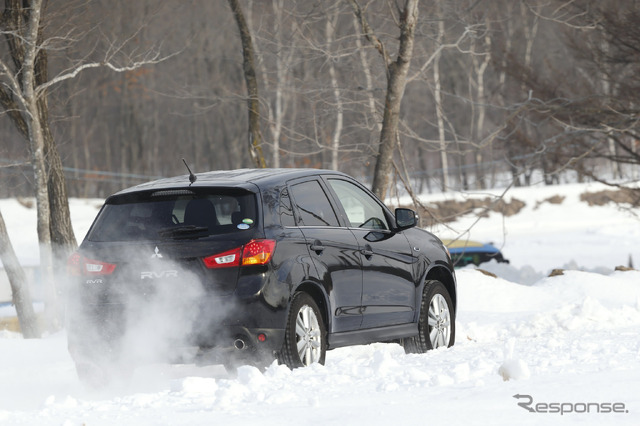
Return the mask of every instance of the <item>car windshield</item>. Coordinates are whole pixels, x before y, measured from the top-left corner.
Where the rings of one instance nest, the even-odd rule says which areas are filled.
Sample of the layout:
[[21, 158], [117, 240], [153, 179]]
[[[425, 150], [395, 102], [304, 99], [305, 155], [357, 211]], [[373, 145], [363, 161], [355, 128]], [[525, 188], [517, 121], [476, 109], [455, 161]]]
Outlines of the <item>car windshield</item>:
[[86, 238], [91, 241], [152, 241], [166, 239], [195, 239], [230, 233], [243, 232], [254, 228], [257, 219], [255, 195], [247, 192], [223, 190], [204, 193], [195, 193], [189, 190], [182, 191], [158, 191], [148, 194], [129, 195], [111, 198], [102, 210]]

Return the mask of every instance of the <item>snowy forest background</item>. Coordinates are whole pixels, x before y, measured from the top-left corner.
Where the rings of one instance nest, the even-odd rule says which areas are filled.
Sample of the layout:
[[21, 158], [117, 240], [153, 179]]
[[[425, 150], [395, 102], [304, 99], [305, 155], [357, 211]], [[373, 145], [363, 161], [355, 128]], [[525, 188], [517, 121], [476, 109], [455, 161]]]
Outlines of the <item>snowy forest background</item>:
[[[401, 110], [398, 143], [394, 161], [398, 176], [408, 175], [417, 192], [527, 184], [535, 172], [551, 185], [564, 175], [574, 179], [637, 178], [640, 59], [640, 5], [639, 1], [493, 0], [438, 0], [420, 2], [412, 60]], [[48, 88], [49, 122], [65, 171], [69, 197], [103, 197], [126, 186], [157, 177], [187, 173], [180, 159], [185, 157], [194, 171], [252, 167], [247, 140], [247, 112], [242, 47], [236, 23], [227, 0], [177, 0], [128, 2], [61, 0], [46, 3], [42, 29], [47, 45], [49, 78], [84, 63], [109, 61], [124, 66], [158, 53], [163, 61], [120, 73], [103, 66], [88, 70]], [[263, 148], [268, 167], [315, 167], [340, 169], [367, 181], [373, 173], [388, 80], [382, 56], [364, 36], [350, 1], [240, 0], [251, 31], [256, 61]], [[0, 118], [0, 197], [34, 195], [34, 181], [29, 145], [5, 112]], [[392, 58], [396, 58], [400, 33], [396, 0], [359, 1], [374, 34]], [[0, 54], [9, 63], [7, 46], [1, 45]]]
[[[27, 424], [158, 424], [158, 419], [175, 424], [247, 423], [259, 416], [265, 426], [311, 416], [319, 421], [342, 418], [365, 424], [387, 424], [399, 418], [471, 421], [487, 418], [506, 424], [536, 422], [514, 397], [525, 393], [540, 401], [566, 401], [571, 406], [619, 402], [629, 409], [614, 415], [616, 424], [638, 424], [640, 367], [638, 271], [602, 272], [638, 257], [640, 49], [640, 0], [135, 0], [0, 0], [0, 260], [8, 277], [14, 306], [1, 307], [17, 314], [22, 333], [0, 332], [0, 377], [6, 390], [0, 397], [0, 423]], [[260, 137], [267, 167], [334, 167], [370, 184], [377, 165], [388, 84], [406, 34], [407, 11], [419, 8], [397, 132], [393, 129], [391, 188], [410, 189], [431, 209], [458, 198], [463, 210], [446, 216], [454, 222], [429, 224], [438, 235], [494, 241], [512, 261], [500, 273], [514, 277], [494, 279], [478, 271], [460, 270], [457, 277], [462, 300], [457, 318], [458, 340], [452, 349], [408, 356], [398, 345], [373, 345], [333, 350], [325, 367], [291, 370], [273, 364], [266, 373], [244, 366], [236, 380], [222, 371], [158, 365], [136, 371], [132, 388], [104, 394], [88, 394], [77, 381], [62, 325], [65, 261], [87, 230], [104, 196], [128, 186], [162, 176], [185, 174], [184, 157], [195, 172], [253, 166], [249, 145], [247, 91], [241, 39], [231, 6], [241, 6], [252, 36], [258, 88]], [[600, 184], [542, 186], [556, 183], [598, 180], [627, 188], [615, 208]], [[603, 424], [600, 411], [563, 416], [567, 422]], [[512, 215], [489, 208], [506, 199], [507, 189], [523, 213]], [[37, 317], [29, 291], [34, 276], [40, 281]], [[548, 268], [567, 268], [567, 274], [543, 279]], [[73, 204], [75, 234], [69, 212], [69, 196]], [[486, 201], [474, 205], [472, 194]], [[371, 30], [363, 35], [364, 19]]]

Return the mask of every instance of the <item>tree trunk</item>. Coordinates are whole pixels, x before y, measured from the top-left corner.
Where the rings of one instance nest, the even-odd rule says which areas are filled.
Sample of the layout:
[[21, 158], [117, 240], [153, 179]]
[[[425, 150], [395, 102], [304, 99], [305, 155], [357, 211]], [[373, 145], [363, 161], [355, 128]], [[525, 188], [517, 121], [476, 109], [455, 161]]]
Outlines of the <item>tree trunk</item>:
[[38, 103], [38, 107], [41, 119], [44, 141], [45, 157], [48, 161], [48, 187], [50, 211], [50, 228], [53, 253], [57, 265], [65, 266], [67, 257], [77, 248], [77, 243], [71, 222], [66, 181], [64, 174], [62, 162], [54, 141], [50, 128], [48, 118], [48, 106], [45, 98], [41, 98]]
[[[436, 106], [436, 116], [437, 120], [440, 150], [442, 172], [441, 175], [441, 189], [444, 193], [450, 186], [449, 179], [449, 170], [445, 136], [444, 121], [444, 114], [442, 106], [441, 95], [440, 66], [439, 68], [441, 54], [438, 52], [433, 62], [434, 88], [434, 95]], [[444, 35], [444, 22], [441, 15], [438, 24], [438, 45], [441, 45]]]
[[247, 86], [248, 96], [249, 144], [251, 157], [255, 166], [259, 168], [265, 168], [266, 164], [262, 150], [258, 89], [251, 35], [240, 6], [237, 0], [228, 0], [230, 6], [234, 14], [239, 30], [243, 49], [243, 66], [245, 81]]
[[47, 166], [45, 156], [45, 144], [44, 131], [40, 122], [41, 116], [38, 106], [38, 99], [35, 92], [37, 44], [40, 23], [42, 0], [33, 0], [30, 4], [30, 8], [25, 36], [25, 45], [23, 63], [21, 74], [22, 100], [25, 111], [25, 120], [27, 127], [35, 179], [37, 212], [37, 228], [40, 247], [40, 257], [41, 277], [44, 282], [45, 290], [45, 314], [50, 329], [58, 329], [60, 325], [57, 308], [57, 293], [53, 270], [53, 259], [51, 243], [51, 213], [49, 199]]
[[[62, 164], [49, 123], [49, 109], [46, 89], [37, 95], [36, 103], [40, 125], [43, 137], [45, 158], [48, 166], [48, 185], [50, 212], [50, 228], [53, 254], [56, 260], [62, 261], [62, 265], [66, 265], [66, 258], [78, 247], [71, 223], [67, 191], [67, 187]], [[45, 49], [38, 49], [34, 62], [34, 88], [48, 81], [48, 57]], [[41, 17], [37, 23], [37, 45], [41, 46]]]
[[[367, 104], [372, 120], [376, 125], [379, 132], [382, 130], [382, 124], [377, 110], [373, 93], [373, 80], [369, 64], [366, 55], [366, 51], [363, 47], [359, 36], [355, 41], [363, 71], [365, 79], [365, 91], [367, 98]], [[358, 23], [357, 16], [354, 16], [354, 27], [358, 30]]]
[[[486, 51], [484, 54], [484, 59], [479, 63], [477, 55], [472, 55], [472, 61], [476, 84], [476, 91], [477, 119], [473, 128], [473, 141], [475, 148], [476, 188], [477, 189], [486, 189], [486, 181], [483, 151], [484, 145], [484, 132], [486, 112], [485, 79], [485, 73], [491, 59], [491, 43], [490, 32], [488, 31], [484, 38]], [[487, 19], [487, 28], [490, 28], [490, 21]]]
[[387, 89], [382, 127], [372, 186], [372, 191], [381, 199], [385, 198], [390, 182], [390, 177], [393, 167], [393, 156], [396, 145], [396, 139], [398, 130], [400, 109], [406, 85], [408, 72], [413, 52], [414, 38], [414, 32], [418, 16], [418, 0], [406, 0], [403, 7], [400, 11], [400, 41], [398, 53], [395, 62], [388, 62], [384, 47], [374, 35], [365, 19], [359, 6], [355, 0], [350, 0], [351, 4], [357, 17], [359, 18], [363, 33], [374, 45], [382, 55], [387, 67]]
[[[273, 96], [275, 97], [272, 105], [271, 101], [265, 100], [267, 108], [269, 127], [271, 131], [272, 154], [271, 167], [280, 168], [281, 164], [280, 160], [281, 150], [280, 142], [282, 135], [283, 125], [284, 119], [289, 101], [289, 95], [285, 96], [285, 89], [288, 83], [291, 64], [294, 57], [295, 48], [292, 40], [286, 51], [283, 39], [283, 27], [285, 23], [283, 16], [285, 9], [284, 0], [272, 0], [272, 7], [275, 27], [273, 37], [273, 41], [276, 45], [279, 53], [275, 58], [276, 75], [274, 87], [270, 89], [267, 67], [264, 60], [257, 59], [261, 69], [262, 79], [266, 91], [274, 90]], [[254, 44], [254, 50], [255, 54], [259, 59], [262, 56], [258, 44]], [[250, 2], [248, 9], [249, 22], [252, 22], [251, 11], [253, 2]]]
[[12, 292], [13, 303], [15, 306], [22, 333], [24, 338], [40, 338], [40, 332], [36, 316], [34, 311], [29, 288], [24, 271], [19, 262], [11, 244], [3, 217], [0, 211], [0, 259], [8, 276]]
[[[338, 170], [338, 166], [340, 142], [343, 125], [343, 111], [341, 95], [335, 68], [333, 58], [329, 57], [329, 72], [334, 98], [336, 114], [336, 122], [332, 138], [331, 147], [331, 170]], [[333, 41], [333, 36], [338, 19], [338, 14], [336, 13], [333, 19], [327, 19], [325, 28], [325, 32], [327, 45], [327, 51], [330, 56], [331, 54], [331, 45]]]

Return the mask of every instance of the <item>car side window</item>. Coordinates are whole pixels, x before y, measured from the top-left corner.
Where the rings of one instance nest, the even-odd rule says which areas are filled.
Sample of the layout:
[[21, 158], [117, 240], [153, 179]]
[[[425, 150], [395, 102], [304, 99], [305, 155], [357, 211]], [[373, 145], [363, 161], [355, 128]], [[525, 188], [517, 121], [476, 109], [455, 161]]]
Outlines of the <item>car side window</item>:
[[284, 189], [280, 195], [279, 215], [282, 226], [295, 226], [295, 221], [294, 217], [293, 210], [290, 199], [288, 190]]
[[329, 184], [336, 194], [347, 216], [350, 226], [368, 229], [382, 230], [389, 229], [388, 223], [382, 207], [374, 198], [357, 186], [347, 181], [339, 179], [328, 179]]
[[303, 226], [339, 226], [337, 217], [324, 191], [318, 181], [312, 180], [290, 186], [293, 199], [293, 203], [297, 212], [298, 225]]

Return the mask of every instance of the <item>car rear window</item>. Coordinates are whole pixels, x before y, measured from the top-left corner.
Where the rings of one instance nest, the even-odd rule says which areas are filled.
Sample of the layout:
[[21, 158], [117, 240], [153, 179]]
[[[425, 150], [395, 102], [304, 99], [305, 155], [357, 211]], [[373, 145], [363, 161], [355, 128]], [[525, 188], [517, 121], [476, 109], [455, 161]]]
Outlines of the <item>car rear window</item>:
[[255, 227], [257, 219], [256, 198], [255, 194], [237, 190], [221, 189], [223, 190], [196, 193], [189, 190], [167, 191], [157, 191], [150, 193], [118, 196], [110, 198], [101, 211], [87, 237], [91, 241], [152, 241], [166, 239], [187, 239], [204, 238], [217, 235], [249, 231]]

